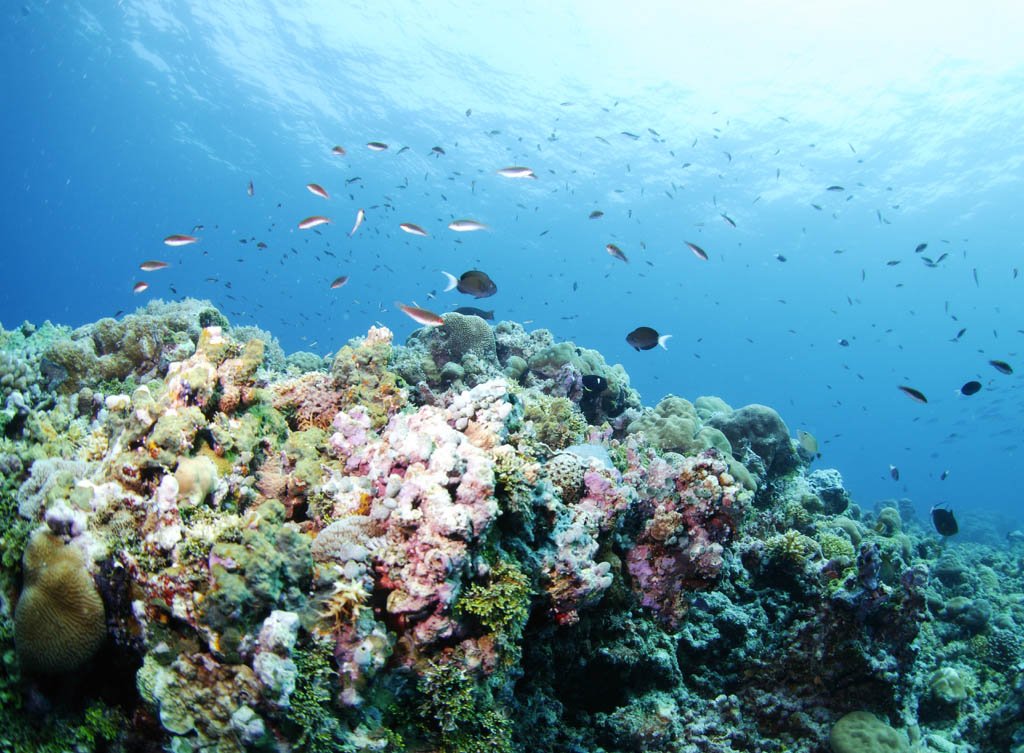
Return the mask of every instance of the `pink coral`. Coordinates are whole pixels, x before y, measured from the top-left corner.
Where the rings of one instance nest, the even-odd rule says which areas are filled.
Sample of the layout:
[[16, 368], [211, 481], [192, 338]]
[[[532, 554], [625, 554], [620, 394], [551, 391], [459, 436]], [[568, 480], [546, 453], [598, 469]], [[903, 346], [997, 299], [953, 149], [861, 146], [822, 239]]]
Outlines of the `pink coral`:
[[670, 630], [677, 630], [686, 615], [686, 592], [709, 588], [718, 580], [723, 563], [724, 546], [732, 539], [737, 502], [742, 489], [727, 472], [727, 465], [712, 449], [693, 457], [687, 457], [674, 464], [661, 460], [651, 461], [649, 495], [640, 506], [646, 520], [636, 543], [627, 556], [627, 566], [640, 602], [654, 611], [659, 620]]

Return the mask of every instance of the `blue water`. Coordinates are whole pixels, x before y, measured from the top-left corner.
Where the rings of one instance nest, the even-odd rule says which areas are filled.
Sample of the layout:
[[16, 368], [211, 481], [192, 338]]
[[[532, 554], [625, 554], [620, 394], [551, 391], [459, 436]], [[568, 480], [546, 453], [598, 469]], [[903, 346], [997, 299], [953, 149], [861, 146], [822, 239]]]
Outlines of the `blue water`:
[[[1024, 336], [1021, 219], [1023, 67], [1013, 35], [1019, 11], [948, 14], [925, 3], [898, 9], [879, 3], [838, 10], [805, 3], [718, 3], [713, 10], [643, 3], [627, 13], [621, 3], [514, 3], [499, 11], [480, 3], [190, 2], [183, 0], [40, 2], [5, 5], [0, 53], [5, 280], [0, 299], [0, 321], [9, 329], [27, 319], [80, 325], [159, 297], [209, 297], [237, 324], [256, 324], [278, 336], [285, 349], [330, 352], [379, 321], [404, 339], [416, 326], [393, 306], [396, 300], [440, 311], [474, 303], [622, 362], [648, 405], [667, 393], [720, 396], [735, 407], [757, 401], [777, 408], [792, 430], [809, 429], [822, 442], [822, 465], [840, 469], [855, 500], [869, 509], [881, 498], [910, 496], [921, 510], [943, 499], [959, 510], [994, 509], [1020, 527], [1021, 353]], [[474, 268], [488, 271], [499, 293], [483, 302], [443, 291], [445, 277]], [[673, 335], [667, 351], [635, 352], [623, 337], [642, 324]], [[446, 223], [466, 216], [489, 224], [491, 232], [453, 234]], [[161, 238], [198, 226], [199, 244], [169, 249]], [[507, 180], [494, 172], [508, 165], [529, 165], [538, 180]], [[310, 214], [327, 214], [334, 224], [300, 232], [297, 222]], [[173, 263], [168, 270], [144, 274], [137, 265], [152, 258]], [[911, 385], [929, 396], [926, 406], [909, 400], [897, 387]], [[423, 239], [399, 231], [399, 222], [415, 222], [431, 233]], [[954, 394], [970, 378], [985, 384], [971, 399]], [[1006, 359], [1018, 372], [1004, 377], [987, 363]], [[628, 265], [604, 253], [612, 241], [629, 256]], [[353, 238], [346, 237], [360, 207], [368, 217]], [[313, 181], [331, 193], [328, 202], [305, 190]], [[684, 240], [708, 250], [706, 263], [688, 251]], [[327, 287], [341, 273], [351, 278], [339, 291]], [[151, 288], [135, 297], [131, 286], [143, 278]], [[384, 153], [365, 148], [369, 140], [390, 144]], [[949, 254], [935, 269], [921, 262]]]

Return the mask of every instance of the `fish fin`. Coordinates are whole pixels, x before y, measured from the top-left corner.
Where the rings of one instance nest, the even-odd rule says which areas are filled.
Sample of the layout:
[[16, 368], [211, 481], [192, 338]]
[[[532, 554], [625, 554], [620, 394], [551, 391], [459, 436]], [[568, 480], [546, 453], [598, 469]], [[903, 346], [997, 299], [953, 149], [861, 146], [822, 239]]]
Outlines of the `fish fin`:
[[658, 345], [667, 351], [667, 346], [665, 342], [673, 336], [670, 334], [659, 336], [658, 341]]
[[449, 273], [445, 271], [441, 270], [441, 273], [448, 278], [448, 285], [444, 288], [444, 292], [447, 292], [457, 287], [458, 283], [458, 278]]

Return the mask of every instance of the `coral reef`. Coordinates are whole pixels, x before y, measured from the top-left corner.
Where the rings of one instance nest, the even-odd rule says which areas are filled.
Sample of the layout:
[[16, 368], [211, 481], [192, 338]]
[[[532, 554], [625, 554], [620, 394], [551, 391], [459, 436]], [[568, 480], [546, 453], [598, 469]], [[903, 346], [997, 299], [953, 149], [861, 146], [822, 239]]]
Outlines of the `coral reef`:
[[975, 541], [939, 542], [903, 499], [856, 505], [835, 469], [809, 469], [777, 412], [756, 404], [734, 410], [718, 398], [669, 396], [645, 410], [623, 369], [597, 353], [514, 324], [446, 313], [443, 326], [419, 330], [401, 347], [382, 326], [342, 346], [332, 358], [283, 353], [266, 332], [236, 327], [207, 303], [160, 304], [72, 331], [48, 324], [0, 333], [0, 388], [4, 401], [0, 472], [0, 737], [11, 750], [333, 751], [645, 751], [681, 753], [1020, 750], [1024, 591], [1019, 550]]

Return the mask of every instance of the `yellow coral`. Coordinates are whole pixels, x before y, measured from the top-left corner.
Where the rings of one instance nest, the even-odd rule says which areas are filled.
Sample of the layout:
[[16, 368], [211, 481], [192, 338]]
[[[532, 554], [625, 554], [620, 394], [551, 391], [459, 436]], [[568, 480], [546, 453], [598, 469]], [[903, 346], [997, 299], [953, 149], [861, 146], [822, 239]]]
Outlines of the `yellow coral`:
[[767, 542], [767, 548], [772, 557], [796, 564], [803, 561], [808, 551], [810, 540], [798, 531], [790, 529], [784, 533], [773, 536]]
[[335, 581], [333, 591], [322, 603], [323, 609], [317, 616], [332, 621], [334, 631], [340, 630], [345, 623], [355, 622], [364, 608], [369, 595], [361, 581], [347, 579], [343, 577]]

